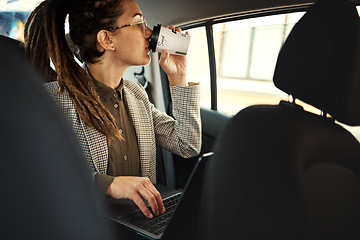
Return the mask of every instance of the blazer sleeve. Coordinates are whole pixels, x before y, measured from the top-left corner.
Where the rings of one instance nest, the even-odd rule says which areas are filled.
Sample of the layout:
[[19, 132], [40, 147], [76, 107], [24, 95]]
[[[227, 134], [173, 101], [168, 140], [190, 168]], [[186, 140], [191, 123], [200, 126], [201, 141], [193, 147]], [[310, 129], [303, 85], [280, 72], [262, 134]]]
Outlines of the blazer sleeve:
[[173, 118], [166, 114], [161, 112], [154, 107], [153, 107], [152, 112], [154, 124], [154, 128], [156, 137], [156, 143], [160, 146], [168, 150], [185, 158], [193, 157], [199, 154], [201, 149], [201, 121], [200, 116], [199, 93], [200, 89], [198, 84], [194, 84], [190, 86], [170, 86], [170, 91], [172, 99], [173, 109]]

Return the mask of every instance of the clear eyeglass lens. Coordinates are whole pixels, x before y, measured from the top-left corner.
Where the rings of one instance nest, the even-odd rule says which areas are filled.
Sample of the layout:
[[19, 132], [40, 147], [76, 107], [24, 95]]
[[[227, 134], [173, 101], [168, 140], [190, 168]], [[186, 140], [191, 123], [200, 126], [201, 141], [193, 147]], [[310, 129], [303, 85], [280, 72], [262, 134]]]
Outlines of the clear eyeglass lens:
[[144, 37], [146, 38], [146, 32], [147, 24], [145, 19], [143, 22], [139, 24], [142, 28], [143, 30]]

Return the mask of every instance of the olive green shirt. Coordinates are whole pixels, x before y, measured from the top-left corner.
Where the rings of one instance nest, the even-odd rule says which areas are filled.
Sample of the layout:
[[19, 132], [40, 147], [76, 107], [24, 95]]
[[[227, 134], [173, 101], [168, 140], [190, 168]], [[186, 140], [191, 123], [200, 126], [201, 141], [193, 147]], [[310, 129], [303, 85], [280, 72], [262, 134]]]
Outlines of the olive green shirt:
[[107, 174], [96, 174], [95, 180], [101, 192], [105, 194], [108, 188], [112, 182], [115, 176], [140, 176], [140, 166], [138, 145], [134, 126], [130, 114], [123, 97], [123, 80], [121, 80], [120, 84], [115, 90], [108, 86], [94, 79], [93, 79], [97, 93], [98, 93], [102, 102], [115, 119], [115, 121], [124, 139], [125, 140], [113, 139], [108, 144], [108, 159]]

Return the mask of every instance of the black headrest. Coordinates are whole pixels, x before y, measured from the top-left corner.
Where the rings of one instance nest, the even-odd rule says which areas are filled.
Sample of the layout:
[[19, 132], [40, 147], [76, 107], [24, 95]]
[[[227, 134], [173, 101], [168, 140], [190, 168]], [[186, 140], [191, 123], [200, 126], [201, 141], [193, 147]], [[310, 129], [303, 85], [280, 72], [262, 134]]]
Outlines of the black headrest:
[[328, 113], [337, 120], [349, 125], [360, 125], [360, 50], [359, 46], [360, 42], [360, 26], [359, 17], [355, 5], [351, 2], [347, 0], [321, 0], [311, 6], [307, 12], [293, 28], [279, 54], [274, 76], [274, 84], [280, 89], [307, 103]]

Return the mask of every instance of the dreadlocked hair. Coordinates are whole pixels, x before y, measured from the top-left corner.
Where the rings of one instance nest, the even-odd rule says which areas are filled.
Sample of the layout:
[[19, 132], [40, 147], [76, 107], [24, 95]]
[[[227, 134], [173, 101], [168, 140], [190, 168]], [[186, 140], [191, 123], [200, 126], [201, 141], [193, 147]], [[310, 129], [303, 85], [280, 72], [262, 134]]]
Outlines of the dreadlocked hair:
[[[122, 0], [104, 0], [100, 1], [88, 0], [45, 0], [30, 14], [25, 25], [25, 55], [39, 70], [50, 81], [57, 80], [59, 85], [59, 93], [63, 93], [65, 89], [68, 93], [82, 121], [89, 127], [93, 127], [106, 136], [109, 142], [113, 137], [123, 140], [121, 133], [115, 123], [115, 119], [102, 103], [97, 93], [93, 82], [89, 74], [75, 61], [74, 56], [69, 47], [66, 40], [64, 23], [67, 15], [69, 14], [70, 34], [72, 42], [75, 43], [80, 50], [81, 59], [86, 62], [95, 63], [104, 52], [99, 52], [96, 47], [96, 33], [102, 29], [106, 29], [115, 24], [118, 17], [122, 14], [121, 7]], [[50, 60], [53, 63], [55, 70], [51, 69]]]

